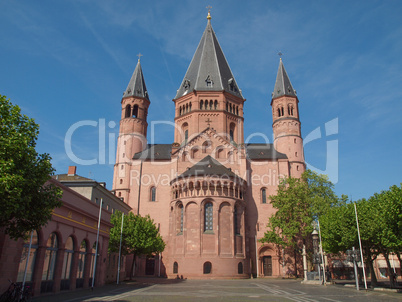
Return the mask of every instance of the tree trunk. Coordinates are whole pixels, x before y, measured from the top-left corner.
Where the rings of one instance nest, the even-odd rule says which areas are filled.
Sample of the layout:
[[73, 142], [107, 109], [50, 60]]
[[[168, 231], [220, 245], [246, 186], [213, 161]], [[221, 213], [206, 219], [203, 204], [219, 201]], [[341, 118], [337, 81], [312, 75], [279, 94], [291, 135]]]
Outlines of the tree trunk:
[[130, 280], [132, 280], [132, 276], [134, 275], [135, 264], [136, 258], [136, 254], [133, 254], [133, 260], [131, 268], [130, 276]]
[[397, 257], [399, 261], [400, 267], [401, 271], [402, 269], [402, 263], [401, 258], [399, 253], [395, 253], [395, 254]]
[[392, 268], [391, 267], [389, 259], [389, 254], [387, 252], [383, 252], [383, 254], [386, 260], [387, 266], [388, 275], [390, 283], [390, 287], [393, 288], [395, 287], [394, 272]]
[[373, 266], [373, 262], [375, 259], [376, 258], [372, 259], [372, 254], [369, 247], [365, 249], [366, 253], [365, 254], [367, 255], [366, 262], [367, 266], [369, 267], [371, 279], [371, 288], [373, 288], [377, 286], [378, 284], [375, 271]]

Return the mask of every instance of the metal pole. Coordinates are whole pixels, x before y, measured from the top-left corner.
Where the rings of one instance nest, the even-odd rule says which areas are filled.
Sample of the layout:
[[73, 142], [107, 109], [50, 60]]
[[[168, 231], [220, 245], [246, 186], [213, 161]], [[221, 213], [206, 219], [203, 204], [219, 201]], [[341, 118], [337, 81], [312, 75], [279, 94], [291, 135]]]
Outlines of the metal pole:
[[318, 226], [319, 235], [320, 245], [320, 250], [322, 262], [323, 272], [323, 284], [326, 285], [326, 279], [325, 268], [324, 255], [323, 257], [322, 242], [320, 228], [319, 220], [317, 218]]
[[121, 263], [121, 253], [122, 241], [123, 225], [124, 217], [124, 213], [122, 213], [121, 231], [120, 242], [119, 250], [118, 265], [117, 283], [118, 285], [119, 283], [119, 279]]
[[355, 247], [352, 247], [352, 259], [354, 268], [355, 278], [356, 285], [356, 289], [359, 290], [358, 274], [357, 269], [356, 257], [357, 255], [355, 252]]
[[93, 273], [92, 282], [92, 287], [91, 289], [93, 290], [95, 278], [96, 269], [97, 257], [98, 252], [99, 238], [99, 234], [101, 218], [102, 206], [103, 202], [103, 198], [101, 198], [99, 212], [98, 227], [97, 231], [96, 248], [95, 256], [94, 261]]
[[161, 254], [160, 253], [158, 254], [159, 258], [158, 273], [158, 277], [162, 276], [161, 275]]
[[366, 278], [365, 269], [363, 258], [362, 247], [360, 234], [359, 227], [358, 217], [357, 214], [356, 203], [354, 203], [354, 206], [356, 218], [357, 227], [359, 242], [361, 258], [361, 260], [363, 272], [364, 281], [365, 285], [365, 289], [367, 290], [367, 282]]
[[258, 258], [257, 243], [257, 235], [255, 235], [255, 241], [256, 257], [256, 270], [257, 276], [256, 276], [258, 279], [259, 275], [259, 269]]
[[29, 262], [31, 248], [32, 244], [33, 236], [33, 231], [31, 231], [30, 241], [28, 251], [27, 258], [25, 266], [24, 275], [22, 285], [22, 290], [20, 299], [21, 298], [22, 300], [22, 295], [24, 291], [26, 279], [27, 270]]

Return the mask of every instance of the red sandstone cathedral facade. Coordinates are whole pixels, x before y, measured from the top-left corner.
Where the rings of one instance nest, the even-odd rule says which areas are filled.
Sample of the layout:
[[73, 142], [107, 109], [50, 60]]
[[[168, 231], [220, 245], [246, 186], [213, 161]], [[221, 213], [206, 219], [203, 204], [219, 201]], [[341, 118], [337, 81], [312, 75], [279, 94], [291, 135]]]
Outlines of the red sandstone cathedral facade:
[[183, 276], [185, 278], [216, 277], [245, 278], [253, 275], [266, 276], [283, 276], [287, 270], [282, 254], [272, 245], [259, 243], [259, 239], [263, 237], [268, 219], [275, 212], [270, 203], [270, 195], [276, 194], [280, 177], [285, 176], [299, 177], [305, 171], [305, 166], [297, 97], [281, 59], [271, 100], [273, 122], [274, 144], [244, 144], [243, 111], [245, 100], [228, 64], [211, 25], [211, 18], [209, 14], [207, 25], [182, 82], [173, 100], [175, 108], [175, 126], [174, 141], [170, 144], [147, 144], [147, 112], [152, 109], [139, 60], [121, 102], [121, 117], [113, 184], [113, 191], [133, 208], [134, 212], [143, 215], [149, 214], [160, 228], [160, 232], [167, 245], [160, 259], [141, 259], [136, 274], [156, 274], [156, 270], [169, 277]]

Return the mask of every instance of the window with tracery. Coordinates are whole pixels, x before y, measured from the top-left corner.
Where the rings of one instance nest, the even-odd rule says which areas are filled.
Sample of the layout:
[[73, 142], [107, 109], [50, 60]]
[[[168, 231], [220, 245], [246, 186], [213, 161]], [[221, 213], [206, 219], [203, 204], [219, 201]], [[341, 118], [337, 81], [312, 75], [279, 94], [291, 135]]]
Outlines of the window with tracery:
[[213, 231], [213, 204], [209, 202], [205, 204], [204, 209], [204, 231]]

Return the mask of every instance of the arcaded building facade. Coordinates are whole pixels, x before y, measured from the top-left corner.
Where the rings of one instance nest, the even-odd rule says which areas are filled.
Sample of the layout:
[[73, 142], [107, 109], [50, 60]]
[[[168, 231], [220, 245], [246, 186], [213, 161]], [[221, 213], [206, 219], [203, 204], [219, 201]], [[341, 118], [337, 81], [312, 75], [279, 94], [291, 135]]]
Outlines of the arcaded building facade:
[[[208, 14], [207, 26], [186, 73], [176, 92], [172, 92], [175, 115], [174, 141], [170, 144], [147, 144], [147, 113], [152, 109], [151, 98], [148, 94], [141, 65], [139, 61], [121, 101], [121, 117], [113, 184], [113, 191], [137, 213], [144, 215], [149, 214], [158, 226], [167, 246], [162, 255], [140, 260], [136, 275], [157, 275], [156, 267], [163, 267], [162, 274], [170, 277], [199, 278], [246, 278], [252, 275], [267, 276], [281, 276], [286, 273], [288, 264], [283, 263], [282, 251], [276, 250], [275, 246], [258, 242], [265, 232], [268, 219], [275, 211], [270, 203], [270, 196], [276, 194], [280, 176], [300, 177], [305, 169], [300, 123], [298, 98], [280, 59], [276, 82], [272, 95], [266, 97], [271, 101], [274, 138], [274, 144], [245, 144], [243, 126], [245, 122], [243, 112], [246, 101], [231, 70], [211, 25], [211, 18]], [[269, 134], [271, 129], [257, 130]]]

